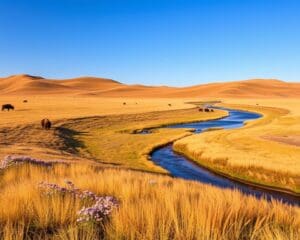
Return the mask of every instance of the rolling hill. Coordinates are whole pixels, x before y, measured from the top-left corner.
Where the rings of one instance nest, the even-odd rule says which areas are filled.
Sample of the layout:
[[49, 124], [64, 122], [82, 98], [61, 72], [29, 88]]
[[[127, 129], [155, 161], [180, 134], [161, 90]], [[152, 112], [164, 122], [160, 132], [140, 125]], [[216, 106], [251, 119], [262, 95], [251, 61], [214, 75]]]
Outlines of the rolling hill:
[[88, 96], [111, 97], [165, 97], [172, 98], [176, 97], [181, 98], [204, 97], [227, 98], [296, 98], [300, 97], [300, 83], [290, 83], [274, 79], [255, 79], [231, 82], [205, 84], [188, 87], [177, 88], [173, 87], [161, 86], [127, 85], [107, 78], [85, 77], [70, 79], [59, 80], [51, 79], [46, 79], [42, 77], [27, 75], [15, 75], [4, 78], [0, 78], [0, 95], [38, 95], [53, 94], [76, 95]]

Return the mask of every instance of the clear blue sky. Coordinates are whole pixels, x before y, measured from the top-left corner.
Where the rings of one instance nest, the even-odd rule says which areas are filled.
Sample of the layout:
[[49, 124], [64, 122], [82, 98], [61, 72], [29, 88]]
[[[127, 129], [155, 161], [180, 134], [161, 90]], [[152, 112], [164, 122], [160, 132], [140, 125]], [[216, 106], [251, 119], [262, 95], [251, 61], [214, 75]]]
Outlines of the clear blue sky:
[[182, 0], [67, 0], [0, 0], [0, 75], [4, 76], [19, 73], [25, 73], [52, 78], [65, 78], [89, 75], [107, 77], [127, 83], [139, 83], [153, 85], [169, 85], [180, 86], [219, 81], [237, 80], [257, 77], [266, 78], [277, 78], [289, 81], [300, 81], [300, 1], [294, 0], [200, 0], [196, 1]]

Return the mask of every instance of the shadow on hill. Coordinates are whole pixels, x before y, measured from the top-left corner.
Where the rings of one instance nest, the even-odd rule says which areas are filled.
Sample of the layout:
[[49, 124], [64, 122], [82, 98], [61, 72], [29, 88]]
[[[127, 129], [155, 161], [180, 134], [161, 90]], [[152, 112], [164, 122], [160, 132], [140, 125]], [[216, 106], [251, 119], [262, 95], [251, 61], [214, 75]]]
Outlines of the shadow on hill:
[[59, 138], [63, 143], [62, 145], [61, 143], [60, 150], [62, 150], [68, 152], [72, 154], [81, 155], [86, 158], [93, 160], [97, 160], [99, 163], [110, 166], [118, 166], [122, 164], [111, 162], [104, 162], [91, 155], [86, 149], [86, 146], [82, 140], [79, 140], [79, 136], [87, 135], [89, 133], [85, 131], [79, 131], [65, 127], [59, 126], [61, 127], [56, 127], [57, 135]]
[[86, 134], [86, 132], [82, 132], [71, 129], [64, 127], [57, 127], [56, 130], [58, 132], [58, 136], [63, 142], [64, 143], [62, 149], [60, 150], [64, 150], [74, 154], [79, 152], [79, 149], [85, 149], [85, 145], [84, 142], [78, 139], [78, 136]]

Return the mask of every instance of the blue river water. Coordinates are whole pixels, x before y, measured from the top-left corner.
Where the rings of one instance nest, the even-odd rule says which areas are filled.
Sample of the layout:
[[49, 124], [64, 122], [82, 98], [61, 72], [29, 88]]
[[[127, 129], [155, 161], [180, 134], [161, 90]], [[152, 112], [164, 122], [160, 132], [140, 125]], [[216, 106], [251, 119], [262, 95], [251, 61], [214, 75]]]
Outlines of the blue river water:
[[[214, 173], [189, 160], [188, 158], [173, 151], [172, 143], [163, 147], [159, 148], [152, 152], [151, 159], [158, 165], [169, 171], [170, 174], [174, 177], [198, 181], [202, 183], [209, 184], [222, 188], [237, 189], [245, 194], [252, 195], [258, 198], [264, 198], [268, 200], [274, 199], [282, 201], [282, 202], [294, 205], [300, 205], [300, 198], [292, 195], [250, 186], [227, 178]], [[167, 128], [190, 128], [194, 129], [195, 133], [198, 134], [207, 129], [212, 128], [232, 129], [242, 127], [246, 121], [253, 120], [261, 117], [260, 114], [250, 112], [221, 108], [228, 111], [229, 115], [221, 119], [173, 125], [168, 126]]]

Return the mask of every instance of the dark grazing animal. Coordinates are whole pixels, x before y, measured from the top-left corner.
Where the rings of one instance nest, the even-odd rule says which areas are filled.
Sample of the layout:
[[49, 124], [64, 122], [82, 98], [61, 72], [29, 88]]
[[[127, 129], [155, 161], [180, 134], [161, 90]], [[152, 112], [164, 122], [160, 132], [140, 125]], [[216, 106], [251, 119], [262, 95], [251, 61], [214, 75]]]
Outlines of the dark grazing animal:
[[43, 129], [49, 130], [51, 128], [51, 124], [52, 125], [50, 120], [46, 118], [46, 119], [41, 120], [41, 125]]
[[205, 108], [205, 112], [209, 112], [211, 111], [207, 108]]
[[27, 100], [23, 100], [23, 103], [27, 103], [29, 101]]
[[126, 102], [123, 102], [123, 105], [126, 105]]
[[2, 106], [2, 111], [6, 110], [11, 111], [9, 110], [14, 110], [14, 106], [11, 104], [5, 104], [3, 105]]
[[202, 112], [203, 112], [203, 108], [199, 108], [199, 111]]
[[167, 105], [171, 107], [172, 105], [173, 104], [169, 104]]
[[214, 112], [214, 109], [210, 109], [211, 112]]

